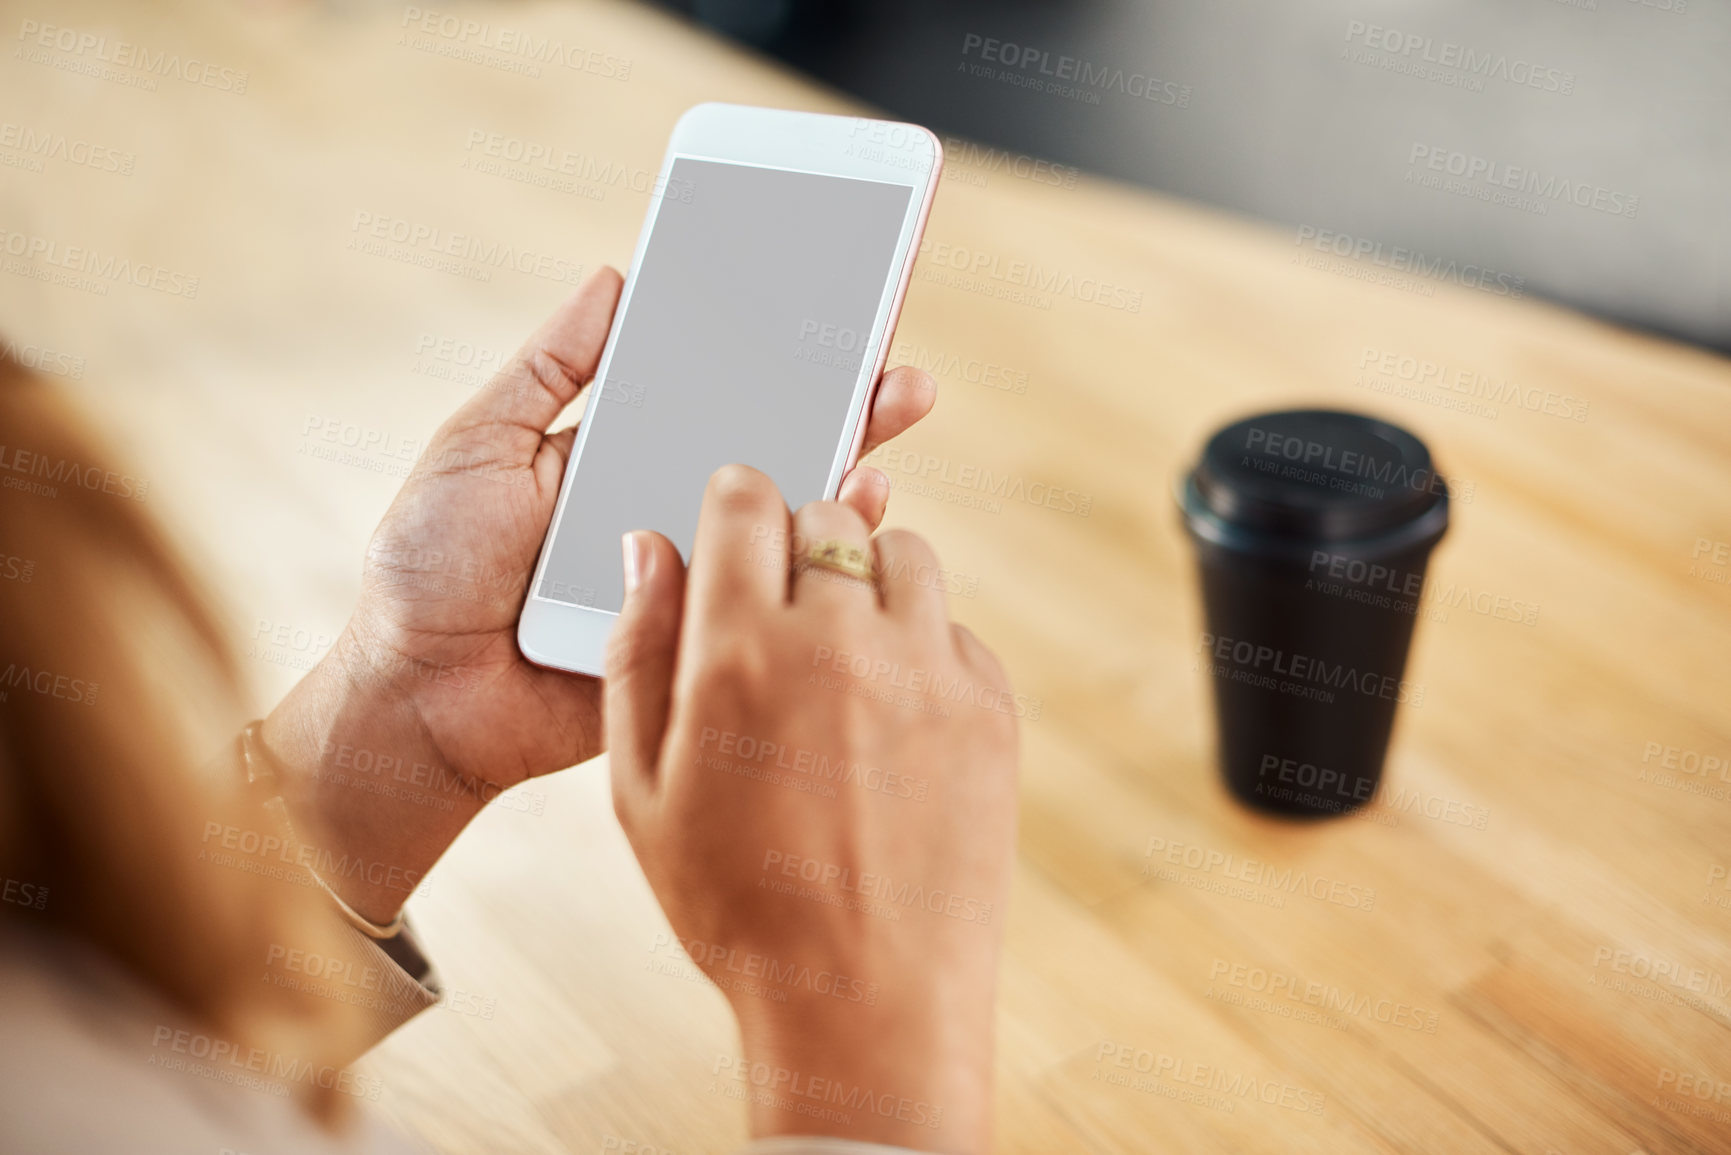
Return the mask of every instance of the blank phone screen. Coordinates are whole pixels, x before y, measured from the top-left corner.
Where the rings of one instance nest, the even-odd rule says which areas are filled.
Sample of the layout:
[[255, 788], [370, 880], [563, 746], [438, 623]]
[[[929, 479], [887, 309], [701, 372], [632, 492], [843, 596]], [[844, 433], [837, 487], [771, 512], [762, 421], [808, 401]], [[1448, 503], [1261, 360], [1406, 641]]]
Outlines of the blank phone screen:
[[913, 188], [904, 185], [680, 157], [673, 163], [604, 379], [594, 384], [584, 419], [588, 428], [537, 592], [544, 599], [618, 612], [623, 602], [620, 538], [627, 530], [652, 529], [667, 535], [689, 561], [706, 480], [722, 464], [746, 463], [771, 477], [792, 509], [823, 496], [863, 364], [877, 356], [871, 333], [890, 276]]

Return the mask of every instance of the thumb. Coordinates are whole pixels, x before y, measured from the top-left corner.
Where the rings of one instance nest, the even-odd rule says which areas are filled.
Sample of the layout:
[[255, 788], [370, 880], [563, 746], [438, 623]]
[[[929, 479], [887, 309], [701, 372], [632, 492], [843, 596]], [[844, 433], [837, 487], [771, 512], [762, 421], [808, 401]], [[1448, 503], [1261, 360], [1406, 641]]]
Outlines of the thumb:
[[623, 536], [626, 596], [607, 645], [605, 657], [604, 718], [616, 812], [627, 828], [653, 792], [656, 767], [669, 718], [675, 662], [684, 598], [685, 568], [677, 548], [663, 535], [636, 530]]

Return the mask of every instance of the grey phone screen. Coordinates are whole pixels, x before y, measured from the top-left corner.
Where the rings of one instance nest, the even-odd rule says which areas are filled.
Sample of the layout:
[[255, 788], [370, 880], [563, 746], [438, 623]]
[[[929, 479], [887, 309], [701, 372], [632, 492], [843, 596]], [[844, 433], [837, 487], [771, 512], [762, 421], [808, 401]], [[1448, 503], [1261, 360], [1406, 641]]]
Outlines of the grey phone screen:
[[706, 479], [724, 463], [748, 463], [773, 479], [791, 508], [822, 497], [864, 358], [875, 359], [876, 347], [866, 347], [892, 267], [912, 188], [903, 185], [680, 157], [674, 161], [604, 380], [596, 383], [583, 421], [590, 423], [537, 592], [544, 599], [617, 612], [624, 601], [619, 540], [630, 529], [652, 529], [667, 535], [689, 560]]

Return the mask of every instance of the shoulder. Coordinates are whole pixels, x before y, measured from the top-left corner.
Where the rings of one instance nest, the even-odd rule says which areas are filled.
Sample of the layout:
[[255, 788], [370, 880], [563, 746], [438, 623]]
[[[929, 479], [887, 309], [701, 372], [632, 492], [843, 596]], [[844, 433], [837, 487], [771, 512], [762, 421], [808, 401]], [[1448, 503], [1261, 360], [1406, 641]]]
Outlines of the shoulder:
[[293, 1083], [307, 1074], [258, 1054], [248, 1054], [186, 1022], [179, 1013], [96, 952], [55, 935], [0, 925], [0, 1148], [44, 1155], [87, 1155], [114, 1150], [133, 1155], [185, 1155], [186, 1151], [231, 1152], [235, 1155], [400, 1155], [410, 1149], [366, 1122], [339, 1138], [321, 1131], [295, 1105]]

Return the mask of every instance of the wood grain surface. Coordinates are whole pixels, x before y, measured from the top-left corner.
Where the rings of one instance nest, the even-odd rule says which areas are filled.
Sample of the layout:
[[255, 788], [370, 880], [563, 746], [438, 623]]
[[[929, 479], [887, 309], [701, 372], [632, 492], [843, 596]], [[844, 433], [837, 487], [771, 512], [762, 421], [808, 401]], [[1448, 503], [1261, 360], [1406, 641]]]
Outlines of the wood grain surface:
[[[1318, 250], [1300, 229], [1253, 224], [1109, 182], [1045, 185], [955, 141], [891, 360], [933, 367], [942, 390], [936, 414], [877, 460], [896, 482], [889, 521], [926, 534], [963, 585], [952, 611], [997, 649], [1039, 715], [1024, 722], [1021, 828], [1000, 1010], [999, 1149], [1006, 1152], [1434, 1152], [1602, 1155], [1731, 1151], [1731, 368], [1723, 358], [1525, 300]], [[441, 12], [584, 48], [569, 68], [417, 29], [403, 4], [29, 2], [4, 6], [0, 331], [85, 400], [228, 602], [264, 702], [315, 660], [354, 604], [364, 540], [429, 432], [567, 291], [565, 268], [628, 262], [667, 134], [681, 110], [705, 99], [857, 113], [849, 101], [644, 6], [599, 2], [440, 6]], [[453, 996], [367, 1057], [387, 1115], [448, 1153], [722, 1152], [744, 1138], [739, 1086], [714, 1073], [738, 1048], [725, 1002], [678, 953], [613, 818], [600, 761], [521, 789], [482, 815], [412, 907]], [[1435, 559], [1408, 676], [1426, 695], [1400, 716], [1381, 799], [1359, 818], [1303, 827], [1252, 816], [1227, 800], [1215, 774], [1193, 563], [1175, 512], [1172, 484], [1210, 431], [1235, 415], [1301, 403], [1352, 406], [1421, 434], [1464, 496]], [[534, 256], [522, 266], [429, 267], [425, 246], [368, 246], [355, 223], [388, 217]], [[104, 61], [108, 49], [40, 46], [43, 23], [211, 64], [212, 73]], [[30, 247], [36, 238], [152, 269], [150, 275], [72, 277]], [[565, 175], [487, 155], [491, 135], [578, 156]]]

